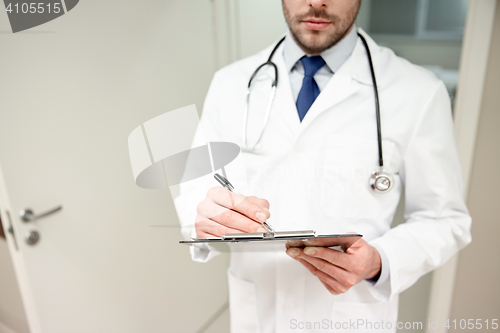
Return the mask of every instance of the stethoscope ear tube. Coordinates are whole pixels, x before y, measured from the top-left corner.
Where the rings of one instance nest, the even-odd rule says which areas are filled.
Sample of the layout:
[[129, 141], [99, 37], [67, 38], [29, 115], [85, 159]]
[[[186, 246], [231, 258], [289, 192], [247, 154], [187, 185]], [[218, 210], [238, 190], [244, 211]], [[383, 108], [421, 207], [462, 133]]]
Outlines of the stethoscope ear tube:
[[255, 77], [262, 68], [266, 66], [270, 66], [273, 67], [274, 71], [274, 79], [272, 83], [272, 86], [275, 87], [277, 86], [278, 80], [278, 70], [276, 65], [271, 61], [267, 61], [259, 66], [253, 73], [248, 83], [248, 89], [250, 89], [252, 82]]
[[375, 104], [376, 111], [377, 133], [378, 148], [379, 158], [379, 166], [382, 167], [384, 166], [383, 158], [382, 141], [381, 127], [380, 112], [380, 104], [379, 100], [378, 87], [375, 74], [372, 60], [371, 53], [365, 38], [358, 32], [358, 35], [363, 43], [367, 52], [370, 69], [372, 80], [374, 92]]
[[260, 141], [269, 118], [273, 102], [275, 97], [277, 85], [273, 85], [263, 121], [262, 128], [256, 141], [255, 144], [248, 148], [247, 141], [247, 132], [248, 116], [248, 112], [250, 101], [250, 87], [247, 92], [247, 98], [246, 96], [247, 101], [244, 113], [243, 134], [243, 140], [244, 148], [248, 150], [254, 150]]
[[[278, 48], [280, 44], [284, 41], [285, 37], [283, 37], [275, 46], [270, 55], [267, 61], [259, 66], [252, 74], [250, 78], [248, 83], [248, 87], [246, 99], [246, 106], [244, 110], [243, 121], [243, 145], [246, 150], [254, 150], [260, 141], [268, 121], [273, 102], [275, 97], [278, 81], [278, 69], [276, 65], [272, 60], [274, 54]], [[257, 75], [260, 70], [266, 66], [271, 66], [274, 71], [274, 79], [272, 83], [272, 88], [271, 93], [266, 110], [263, 121], [262, 128], [254, 145], [253, 144], [250, 148], [247, 143], [247, 136], [248, 114], [250, 101], [250, 97], [251, 87], [253, 80]]]

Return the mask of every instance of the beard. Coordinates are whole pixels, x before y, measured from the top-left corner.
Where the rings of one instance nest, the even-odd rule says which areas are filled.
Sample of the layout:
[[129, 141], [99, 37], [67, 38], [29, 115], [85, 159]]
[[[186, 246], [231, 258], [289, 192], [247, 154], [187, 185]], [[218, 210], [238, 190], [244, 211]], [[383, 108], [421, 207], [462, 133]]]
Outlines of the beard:
[[[358, 0], [356, 5], [352, 7], [350, 11], [342, 17], [334, 14], [328, 14], [325, 9], [316, 9], [311, 7], [307, 13], [292, 15], [286, 6], [285, 1], [282, 2], [284, 15], [290, 30], [292, 36], [296, 42], [306, 53], [313, 54], [318, 54], [338, 43], [349, 31], [353, 25], [360, 7], [361, 0]], [[331, 22], [331, 26], [325, 30], [319, 31], [306, 29], [301, 22], [310, 18], [324, 19]]]

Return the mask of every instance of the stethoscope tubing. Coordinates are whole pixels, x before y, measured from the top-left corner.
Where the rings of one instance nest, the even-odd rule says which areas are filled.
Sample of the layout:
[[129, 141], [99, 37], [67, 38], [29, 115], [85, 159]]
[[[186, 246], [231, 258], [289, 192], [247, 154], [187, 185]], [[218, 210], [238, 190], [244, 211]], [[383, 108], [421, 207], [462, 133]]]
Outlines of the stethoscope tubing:
[[[247, 136], [248, 114], [250, 102], [250, 87], [247, 92], [246, 101], [246, 106], [244, 112], [244, 120], [243, 141], [244, 147], [249, 150], [254, 150], [260, 141], [263, 134], [264, 130], [261, 130], [259, 135], [254, 145], [248, 148], [247, 140]], [[274, 99], [276, 93], [277, 85], [273, 85], [272, 88], [270, 97], [263, 120], [262, 129], [264, 129], [269, 119], [270, 113]]]
[[364, 45], [366, 50], [369, 63], [372, 80], [374, 91], [375, 105], [376, 111], [377, 133], [378, 148], [379, 156], [379, 166], [382, 168], [384, 165], [383, 159], [382, 140], [381, 126], [380, 111], [380, 104], [379, 100], [378, 87], [375, 74], [370, 50], [367, 43], [365, 39], [362, 35], [358, 33], [358, 37], [359, 36]]
[[[254, 150], [257, 146], [261, 139], [265, 128], [269, 119], [270, 113], [275, 96], [278, 82], [278, 69], [276, 65], [272, 60], [275, 53], [286, 37], [282, 37], [278, 42], [273, 49], [267, 61], [258, 67], [252, 74], [248, 83], [248, 87], [246, 99], [246, 106], [244, 112], [243, 137], [243, 144], [245, 149], [250, 150]], [[271, 66], [274, 70], [274, 79], [272, 83], [272, 89], [264, 117], [262, 128], [254, 145], [249, 148], [247, 144], [247, 128], [250, 99], [251, 85], [258, 72], [265, 66]], [[380, 105], [378, 88], [370, 49], [366, 40], [360, 33], [357, 33], [363, 44], [367, 53], [371, 76], [373, 84], [376, 116], [378, 151], [378, 163], [380, 170], [373, 173], [370, 179], [370, 186], [376, 193], [385, 193], [392, 189], [394, 182], [393, 175], [383, 170], [384, 164], [383, 157], [381, 119], [380, 112]], [[384, 182], [387, 188], [383, 188], [378, 185], [380, 181]]]

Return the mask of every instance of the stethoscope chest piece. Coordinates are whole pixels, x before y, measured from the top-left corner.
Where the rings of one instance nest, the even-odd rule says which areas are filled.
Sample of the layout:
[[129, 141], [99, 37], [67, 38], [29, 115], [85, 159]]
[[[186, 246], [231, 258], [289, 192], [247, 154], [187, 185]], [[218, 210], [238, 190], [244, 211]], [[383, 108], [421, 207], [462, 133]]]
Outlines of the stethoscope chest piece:
[[388, 193], [394, 186], [394, 177], [390, 173], [383, 171], [385, 170], [380, 170], [373, 173], [372, 174], [369, 181], [370, 187], [377, 193]]

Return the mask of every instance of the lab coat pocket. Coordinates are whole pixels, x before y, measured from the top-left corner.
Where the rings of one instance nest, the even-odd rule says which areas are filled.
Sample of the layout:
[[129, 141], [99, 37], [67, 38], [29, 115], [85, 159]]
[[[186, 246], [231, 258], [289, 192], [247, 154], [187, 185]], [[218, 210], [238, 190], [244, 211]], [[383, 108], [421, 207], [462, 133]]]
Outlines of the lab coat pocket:
[[255, 286], [252, 282], [241, 279], [234, 275], [229, 268], [228, 273], [229, 294], [230, 310], [230, 322], [231, 332], [253, 333], [260, 332], [257, 310], [256, 293]]
[[[369, 180], [372, 173], [378, 170], [378, 151], [377, 140], [364, 140], [348, 138], [341, 139], [336, 138], [325, 141], [324, 155], [319, 157], [323, 166], [322, 171], [320, 203], [323, 211], [330, 217], [348, 219], [373, 219], [379, 216], [381, 207], [380, 194], [376, 194], [369, 186]], [[390, 166], [392, 156], [394, 148], [394, 142], [383, 140], [383, 147], [384, 165]]]
[[335, 302], [332, 307], [330, 326], [331, 332], [341, 332], [345, 333], [354, 332], [366, 332], [389, 333], [396, 332], [397, 322], [397, 302], [386, 303], [378, 302], [373, 303], [349, 302]]

